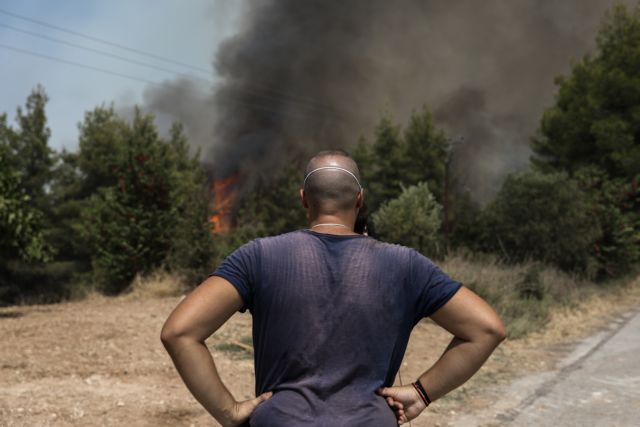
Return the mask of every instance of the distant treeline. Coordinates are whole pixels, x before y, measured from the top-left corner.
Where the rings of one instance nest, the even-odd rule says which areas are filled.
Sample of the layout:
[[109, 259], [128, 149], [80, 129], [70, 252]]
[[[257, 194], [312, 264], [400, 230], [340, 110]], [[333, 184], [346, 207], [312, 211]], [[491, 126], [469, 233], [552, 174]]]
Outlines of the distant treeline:
[[[460, 248], [496, 254], [508, 263], [535, 259], [586, 277], [599, 280], [624, 275], [640, 263], [640, 12], [617, 6], [605, 18], [597, 39], [597, 52], [574, 64], [570, 75], [557, 79], [558, 91], [554, 105], [545, 111], [532, 142], [531, 170], [508, 176], [494, 201], [483, 207], [476, 204], [469, 193], [461, 190], [449, 167], [452, 151], [449, 137], [437, 128], [426, 106], [414, 113], [404, 127], [387, 117], [381, 119], [371, 140], [361, 139], [352, 153], [362, 169], [366, 206], [358, 225], [381, 239], [415, 247], [434, 259]], [[51, 301], [79, 296], [93, 288], [110, 295], [125, 291], [134, 277], [163, 267], [195, 286], [227, 253], [251, 238], [290, 231], [307, 225], [297, 192], [302, 178], [302, 158], [292, 158], [287, 168], [267, 181], [258, 180], [234, 212], [234, 228], [229, 234], [214, 234], [209, 220], [211, 189], [197, 155], [190, 154], [188, 141], [180, 124], [175, 124], [166, 138], [159, 135], [153, 117], [136, 110], [131, 122], [119, 117], [112, 107], [101, 106], [87, 112], [80, 126], [78, 149], [74, 152], [51, 150], [45, 109], [48, 98], [40, 85], [28, 97], [25, 108], [18, 107], [14, 125], [8, 122], [6, 113], [0, 116], [0, 302]]]

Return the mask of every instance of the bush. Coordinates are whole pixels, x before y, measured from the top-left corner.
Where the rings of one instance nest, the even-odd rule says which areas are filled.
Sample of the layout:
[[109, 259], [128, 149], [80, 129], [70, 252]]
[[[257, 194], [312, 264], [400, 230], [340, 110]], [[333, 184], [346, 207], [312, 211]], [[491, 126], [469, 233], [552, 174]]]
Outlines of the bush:
[[384, 204], [372, 216], [377, 235], [383, 240], [411, 247], [430, 257], [436, 257], [442, 253], [441, 239], [438, 233], [441, 223], [441, 207], [430, 192], [427, 183], [421, 183], [404, 189], [399, 197]]
[[76, 269], [74, 262], [56, 262], [38, 263], [34, 262], [26, 263], [19, 260], [4, 261], [0, 267], [0, 305], [11, 304], [38, 304], [58, 302], [62, 299], [69, 299], [77, 295], [71, 282]]
[[593, 247], [594, 255], [598, 262], [598, 272], [601, 277], [617, 277], [631, 271], [634, 265], [640, 262], [640, 175], [634, 179], [610, 178], [607, 173], [596, 167], [590, 167], [579, 170], [575, 178], [579, 186], [588, 196], [591, 203], [592, 211], [602, 230], [602, 234]]
[[532, 259], [550, 263], [555, 265], [566, 271], [578, 271], [592, 277], [597, 268], [596, 261], [592, 254], [593, 245], [601, 235], [601, 230], [593, 215], [593, 210], [586, 195], [563, 173], [544, 174], [539, 172], [528, 172], [510, 175], [495, 199], [483, 212], [484, 229], [478, 246], [482, 249], [500, 254], [510, 262]]

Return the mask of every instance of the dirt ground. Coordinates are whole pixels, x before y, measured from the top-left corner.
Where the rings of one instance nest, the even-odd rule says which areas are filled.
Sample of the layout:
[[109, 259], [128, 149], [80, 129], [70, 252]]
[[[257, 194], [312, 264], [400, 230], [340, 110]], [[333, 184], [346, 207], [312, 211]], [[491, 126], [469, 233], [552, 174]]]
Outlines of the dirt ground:
[[[178, 376], [159, 339], [161, 325], [180, 298], [113, 298], [95, 297], [88, 300], [51, 305], [19, 306], [0, 309], [0, 426], [218, 426], [190, 395]], [[486, 407], [499, 398], [500, 386], [526, 374], [548, 370], [560, 358], [568, 353], [576, 340], [602, 327], [611, 317], [640, 303], [640, 279], [627, 289], [604, 297], [595, 297], [573, 308], [555, 311], [547, 329], [524, 340], [506, 341], [499, 347], [479, 373], [464, 386], [430, 406], [420, 417], [412, 422], [412, 427], [452, 425], [461, 414], [469, 415]], [[249, 313], [236, 313], [207, 343], [225, 383], [238, 400], [253, 397], [254, 371], [250, 345], [251, 318]], [[396, 384], [410, 382], [432, 364], [446, 346], [451, 336], [426, 319], [414, 329]]]

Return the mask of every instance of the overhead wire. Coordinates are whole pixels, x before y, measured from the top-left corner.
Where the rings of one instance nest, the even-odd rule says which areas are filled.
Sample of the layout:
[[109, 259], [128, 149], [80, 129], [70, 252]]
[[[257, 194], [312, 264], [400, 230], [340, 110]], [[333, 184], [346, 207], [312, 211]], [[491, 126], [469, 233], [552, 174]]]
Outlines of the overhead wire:
[[[21, 48], [0, 43], [0, 48], [44, 59], [111, 75], [149, 84], [157, 87], [161, 84], [150, 80], [111, 70], [61, 58]], [[287, 116], [293, 119], [312, 119], [316, 121], [321, 122], [327, 119], [327, 115], [315, 114], [299, 110], [291, 110], [291, 108], [276, 108], [263, 102], [249, 101], [235, 98], [227, 100], [228, 103], [255, 110], [259, 110], [269, 114], [275, 117]], [[345, 117], [334, 115], [331, 119], [341, 121], [348, 121]]]
[[205, 74], [210, 75], [211, 71], [206, 69], [189, 64], [169, 58], [148, 52], [104, 39], [56, 25], [15, 13], [5, 9], [0, 8], [0, 13], [18, 19], [70, 34], [75, 36], [80, 37], [100, 43], [128, 51], [151, 58], [191, 69]]
[[[39, 20], [0, 8], [0, 13], [8, 16], [80, 37], [114, 47], [132, 52], [149, 57], [185, 67], [211, 76], [211, 71], [162, 56], [154, 54], [138, 49], [80, 32]], [[348, 114], [353, 113], [322, 104], [315, 100], [308, 98], [279, 91], [266, 85], [256, 83], [246, 84], [246, 81], [243, 85], [242, 91], [260, 95], [266, 97], [275, 97], [288, 103], [295, 104], [307, 108], [320, 110], [325, 113], [329, 111], [335, 115]], [[86, 47], [40, 34], [10, 26], [5, 24], [0, 24], [1, 25], [10, 29], [71, 46], [91, 51], [148, 67], [152, 67], [165, 72], [174, 72], [169, 70], [119, 56], [95, 49]]]
[[99, 72], [142, 82], [154, 85], [157, 85], [158, 83], [142, 78], [133, 76], [115, 71], [93, 66], [48, 55], [0, 43], [0, 48], [2, 48], [28, 55], [42, 58], [57, 62], [75, 66]]
[[[328, 114], [341, 121], [346, 120], [344, 116], [348, 116], [359, 121], [363, 119], [360, 115], [349, 111], [329, 106], [312, 99], [284, 92], [264, 84], [243, 82], [240, 86], [232, 89], [251, 96], [277, 102], [288, 108], [295, 107], [306, 109], [308, 113], [297, 111], [295, 115], [309, 116], [313, 113]], [[0, 8], [0, 13], [12, 17], [107, 45], [198, 71], [210, 75], [210, 71], [168, 58], [116, 43], [46, 22], [22, 15]], [[6, 24], [0, 22], [0, 26], [36, 37], [103, 55], [134, 64], [154, 69], [159, 71], [201, 79], [207, 81], [204, 78], [182, 73], [140, 61], [59, 39]], [[0, 43], [1, 48], [61, 63], [129, 79], [154, 85], [160, 84], [150, 80], [111, 70], [32, 51]], [[244, 100], [235, 99], [232, 103], [262, 110], [268, 109], [276, 113], [290, 115], [281, 109], [276, 110], [266, 105]]]
[[0, 22], [0, 26], [11, 30], [60, 44], [84, 50], [106, 56], [116, 59], [152, 69], [172, 74], [198, 78], [198, 79], [207, 80], [202, 77], [186, 74], [176, 71], [132, 59], [101, 50], [85, 46], [64, 40], [59, 39], [13, 26]]

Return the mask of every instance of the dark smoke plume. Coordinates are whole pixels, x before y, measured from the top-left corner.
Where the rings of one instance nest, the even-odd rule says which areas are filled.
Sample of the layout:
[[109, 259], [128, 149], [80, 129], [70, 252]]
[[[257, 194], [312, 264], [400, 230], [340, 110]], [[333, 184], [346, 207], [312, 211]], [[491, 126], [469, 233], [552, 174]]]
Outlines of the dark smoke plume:
[[579, 59], [592, 48], [603, 11], [614, 3], [608, 0], [483, 0], [436, 1], [422, 0], [361, 0], [339, 1], [264, 0], [247, 2], [239, 32], [219, 46], [214, 65], [221, 83], [205, 96], [187, 81], [178, 81], [147, 91], [148, 108], [183, 121], [191, 138], [204, 148], [205, 159], [219, 178], [239, 170], [247, 176], [269, 176], [293, 155], [307, 155], [326, 147], [352, 148], [359, 135], [369, 136], [383, 111], [390, 111], [396, 121], [405, 122], [412, 110], [425, 104], [434, 111], [437, 121], [455, 141], [454, 161], [456, 175], [480, 203], [490, 199], [507, 173], [528, 167], [529, 142], [544, 109], [552, 103], [554, 77], [569, 70], [570, 61]]

